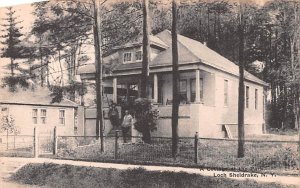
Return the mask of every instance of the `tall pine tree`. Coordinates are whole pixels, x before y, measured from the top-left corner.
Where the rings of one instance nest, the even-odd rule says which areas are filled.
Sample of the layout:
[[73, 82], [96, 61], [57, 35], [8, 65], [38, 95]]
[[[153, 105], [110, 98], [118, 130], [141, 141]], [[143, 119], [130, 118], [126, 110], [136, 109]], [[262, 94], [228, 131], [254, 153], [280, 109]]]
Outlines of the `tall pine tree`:
[[11, 8], [13, 7], [9, 7], [7, 8], [8, 12], [6, 13], [7, 17], [3, 19], [8, 23], [2, 25], [7, 28], [3, 31], [7, 31], [7, 34], [0, 36], [5, 39], [3, 40], [5, 41], [1, 42], [5, 46], [2, 50], [1, 58], [2, 57], [10, 58], [10, 63], [9, 67], [11, 72], [11, 76], [14, 76], [15, 72], [14, 71], [18, 65], [19, 64], [15, 63], [15, 59], [19, 58], [21, 49], [20, 42], [21, 42], [20, 38], [22, 35], [20, 31], [23, 28], [17, 26], [17, 25], [22, 22], [16, 20], [18, 19], [17, 18], [15, 14], [17, 12]]

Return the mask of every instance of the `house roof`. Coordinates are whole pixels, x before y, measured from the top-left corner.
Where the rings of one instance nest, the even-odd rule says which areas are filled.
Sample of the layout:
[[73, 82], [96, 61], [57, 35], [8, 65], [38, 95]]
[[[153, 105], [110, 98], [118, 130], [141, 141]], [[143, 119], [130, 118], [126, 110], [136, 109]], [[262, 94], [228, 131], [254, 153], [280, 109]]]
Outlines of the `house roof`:
[[61, 103], [51, 103], [52, 98], [48, 89], [40, 88], [33, 91], [29, 90], [23, 91], [25, 90], [21, 90], [17, 92], [10, 92], [5, 88], [1, 88], [0, 91], [0, 104], [10, 104], [29, 105], [48, 106], [69, 107], [75, 107], [79, 106], [75, 103], [67, 99], [62, 99]]
[[[183, 36], [178, 34], [178, 61], [179, 65], [189, 64], [194, 63], [201, 63], [231, 74], [238, 76], [239, 74], [239, 69], [238, 65], [237, 65], [216, 52], [209, 48], [205, 45], [200, 42]], [[172, 48], [170, 47], [165, 50], [159, 53], [149, 64], [150, 68], [161, 66], [172, 66]], [[141, 69], [142, 65], [139, 61], [139, 63], [135, 63], [119, 64], [112, 71], [123, 71], [135, 69]], [[172, 42], [172, 38], [170, 30], [165, 30], [154, 36], [162, 41], [168, 46], [171, 46]], [[245, 70], [244, 75], [247, 80], [267, 86], [268, 84]], [[95, 66], [87, 66], [84, 72], [79, 70], [80, 73], [95, 73]]]
[[[169, 46], [159, 38], [156, 36], [150, 35], [149, 37], [150, 45], [154, 45], [160, 47], [164, 49], [168, 48]], [[141, 46], [142, 44], [142, 37], [138, 37], [137, 39], [131, 42], [127, 43], [126, 44], [114, 47], [113, 49], [121, 49], [128, 48], [136, 46]]]

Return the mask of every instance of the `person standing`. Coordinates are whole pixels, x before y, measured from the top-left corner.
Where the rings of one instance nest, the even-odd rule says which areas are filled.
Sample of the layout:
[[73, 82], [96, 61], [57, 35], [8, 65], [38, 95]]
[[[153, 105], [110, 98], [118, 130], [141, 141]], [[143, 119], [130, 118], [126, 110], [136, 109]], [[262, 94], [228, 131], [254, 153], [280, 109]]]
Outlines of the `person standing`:
[[116, 130], [118, 128], [119, 124], [119, 113], [115, 103], [112, 103], [112, 104], [108, 113], [109, 118], [114, 130]]
[[130, 115], [128, 110], [126, 110], [125, 113], [125, 115], [123, 119], [122, 125], [121, 125], [123, 137], [124, 143], [126, 143], [126, 136], [130, 130], [133, 122], [133, 117]]

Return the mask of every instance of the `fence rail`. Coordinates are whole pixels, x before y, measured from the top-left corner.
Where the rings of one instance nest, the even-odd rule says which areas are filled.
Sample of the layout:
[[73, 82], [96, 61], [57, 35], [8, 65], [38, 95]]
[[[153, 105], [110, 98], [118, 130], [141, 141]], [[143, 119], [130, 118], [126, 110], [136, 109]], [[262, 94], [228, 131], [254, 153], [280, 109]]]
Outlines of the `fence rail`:
[[0, 135], [0, 156], [8, 156], [37, 157], [44, 154], [53, 155], [57, 158], [93, 161], [107, 161], [128, 162], [154, 164], [177, 165], [190, 166], [202, 168], [211, 168], [237, 170], [259, 172], [265, 171], [280, 172], [284, 171], [298, 173], [300, 169], [299, 155], [300, 145], [300, 141], [291, 141], [249, 140], [245, 140], [245, 157], [241, 158], [237, 158], [237, 152], [238, 140], [234, 139], [228, 139], [206, 138], [198, 137], [198, 133], [193, 137], [180, 137], [178, 144], [178, 154], [175, 159], [172, 156], [172, 139], [168, 137], [151, 137], [151, 143], [144, 143], [141, 137], [135, 136], [127, 136], [127, 144], [120, 132], [116, 132], [115, 136], [104, 136], [104, 152], [101, 152], [100, 141], [100, 137], [92, 136], [58, 136], [56, 130], [47, 135], [39, 134], [35, 129], [33, 135]]
[[57, 158], [63, 158], [93, 161], [113, 161], [136, 162], [158, 164], [172, 164], [203, 167], [208, 168], [212, 168], [238, 170], [259, 172], [262, 171], [280, 171], [285, 170], [290, 172], [299, 170], [299, 150], [300, 142], [294, 141], [269, 141], [245, 140], [245, 157], [241, 158], [237, 158], [237, 149], [238, 141], [234, 139], [199, 138], [199, 136], [179, 138], [178, 149], [178, 154], [175, 160], [172, 156], [172, 139], [167, 137], [151, 137], [151, 144], [143, 143], [141, 137], [129, 137], [130, 143], [124, 143], [123, 139], [118, 133], [116, 136], [104, 137], [104, 153], [100, 149], [100, 141], [99, 137], [93, 136], [58, 136], [57, 147]]

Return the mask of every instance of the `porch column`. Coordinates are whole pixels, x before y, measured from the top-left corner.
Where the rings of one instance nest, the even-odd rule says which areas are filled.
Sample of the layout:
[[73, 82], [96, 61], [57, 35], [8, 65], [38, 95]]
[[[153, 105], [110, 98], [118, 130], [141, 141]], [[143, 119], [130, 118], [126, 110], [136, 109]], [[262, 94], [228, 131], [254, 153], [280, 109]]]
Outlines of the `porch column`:
[[195, 82], [195, 96], [196, 94], [195, 98], [195, 102], [197, 103], [200, 103], [200, 71], [198, 68], [195, 72], [196, 75], [194, 76], [196, 77]]
[[153, 77], [153, 92], [154, 94], [153, 99], [156, 104], [158, 101], [158, 78], [157, 74], [154, 74]]
[[117, 103], [117, 78], [115, 78], [117, 77], [113, 78], [113, 102], [116, 103]]

